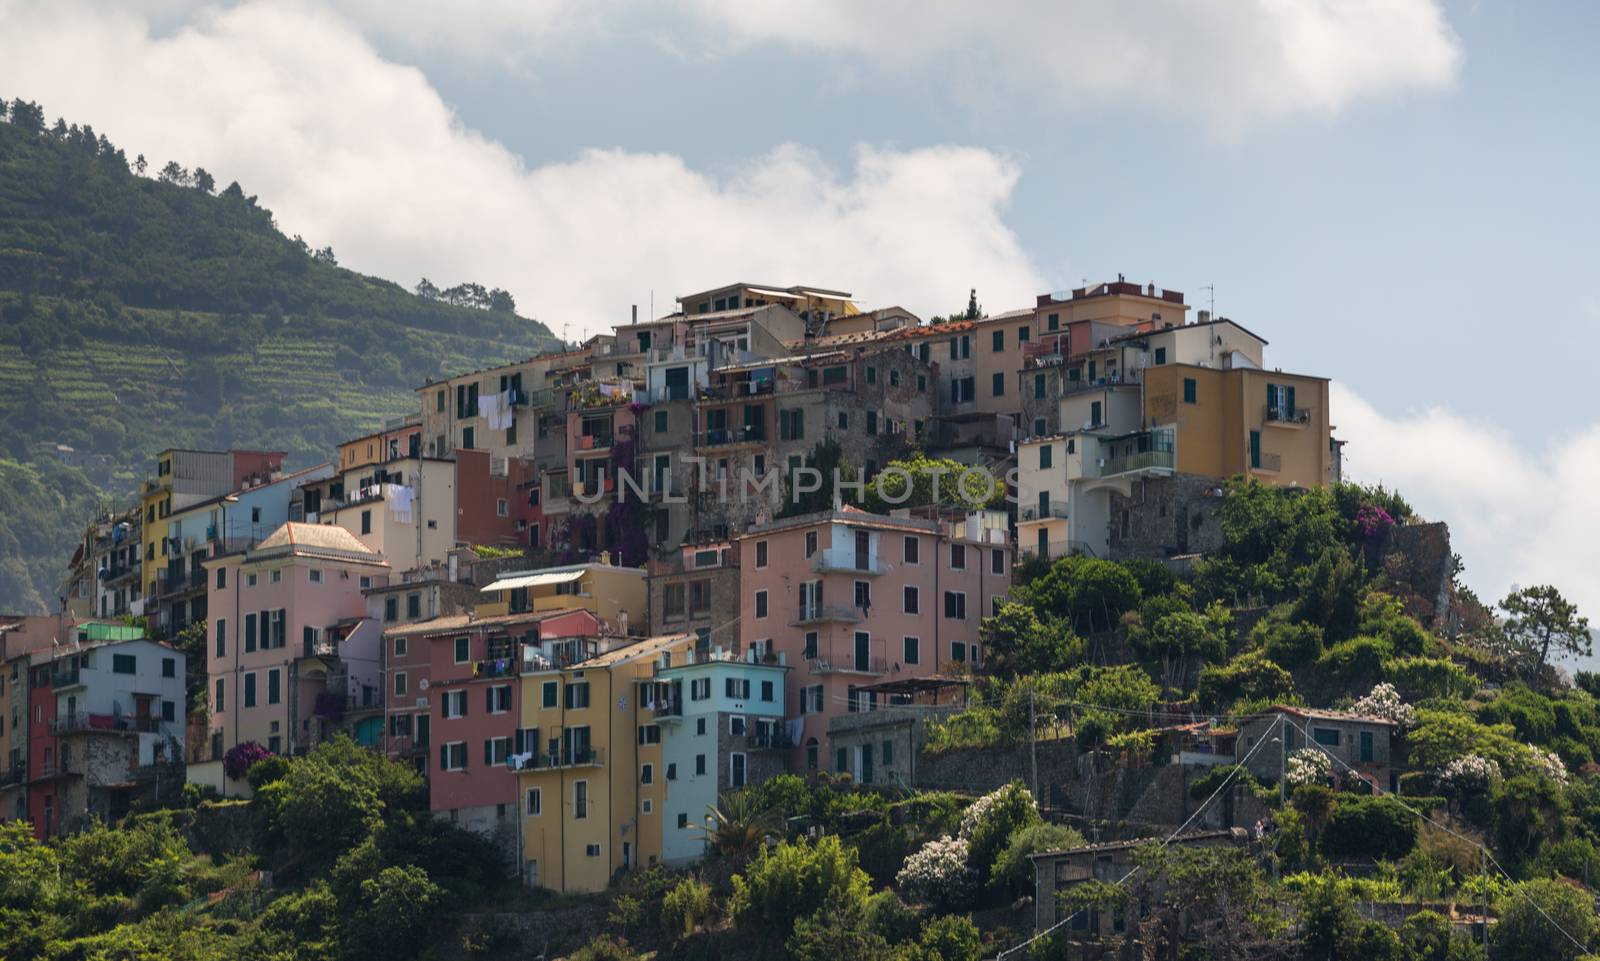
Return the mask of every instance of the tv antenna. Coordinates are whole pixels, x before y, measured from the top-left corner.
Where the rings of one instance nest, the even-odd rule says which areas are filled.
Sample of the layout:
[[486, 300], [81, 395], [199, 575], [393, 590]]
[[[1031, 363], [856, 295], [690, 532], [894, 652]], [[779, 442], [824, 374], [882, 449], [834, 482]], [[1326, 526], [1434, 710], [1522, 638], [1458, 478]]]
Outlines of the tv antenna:
[[1207, 291], [1209, 295], [1208, 307], [1208, 311], [1214, 318], [1215, 314], [1215, 295], [1215, 289], [1214, 284], [1206, 284], [1200, 288]]

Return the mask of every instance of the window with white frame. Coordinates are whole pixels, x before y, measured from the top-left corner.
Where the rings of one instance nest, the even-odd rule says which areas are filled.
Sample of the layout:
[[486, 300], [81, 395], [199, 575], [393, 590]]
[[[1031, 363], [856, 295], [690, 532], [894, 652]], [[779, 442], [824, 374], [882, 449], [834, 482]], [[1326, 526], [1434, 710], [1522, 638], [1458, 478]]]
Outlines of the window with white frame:
[[507, 713], [511, 708], [511, 685], [507, 684], [489, 686], [486, 690], [486, 708], [490, 714], [498, 714]]
[[[577, 780], [573, 786], [573, 819], [587, 819], [588, 795], [588, 786], [586, 780]], [[590, 847], [598, 847], [596, 844]]]
[[462, 741], [442, 743], [440, 749], [440, 770], [445, 771], [452, 771], [465, 770], [467, 766], [466, 744]]
[[463, 689], [444, 692], [441, 701], [441, 712], [443, 717], [447, 719], [461, 718], [466, 715], [467, 706], [466, 702], [467, 692]]
[[744, 787], [746, 783], [746, 755], [742, 753], [731, 753], [729, 759], [730, 764], [729, 773], [729, 782], [731, 787], [736, 789]]
[[746, 720], [744, 716], [740, 715], [731, 715], [729, 718], [729, 732], [731, 736], [741, 737], [745, 735], [746, 731]]
[[540, 788], [535, 787], [527, 790], [526, 795], [526, 814], [529, 816], [538, 816], [542, 814], [542, 793]]

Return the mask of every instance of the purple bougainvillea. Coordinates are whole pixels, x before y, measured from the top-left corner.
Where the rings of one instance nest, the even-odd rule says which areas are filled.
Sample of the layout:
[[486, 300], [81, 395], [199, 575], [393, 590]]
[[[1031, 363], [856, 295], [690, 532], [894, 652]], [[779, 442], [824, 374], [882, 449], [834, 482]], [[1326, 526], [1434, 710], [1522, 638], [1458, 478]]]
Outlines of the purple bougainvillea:
[[245, 741], [230, 749], [223, 757], [224, 771], [228, 779], [237, 780], [242, 778], [252, 765], [271, 754], [264, 746], [254, 741]]
[[1376, 540], [1386, 534], [1395, 524], [1394, 518], [1383, 508], [1375, 505], [1368, 504], [1363, 506], [1358, 510], [1355, 522], [1363, 538], [1370, 540]]

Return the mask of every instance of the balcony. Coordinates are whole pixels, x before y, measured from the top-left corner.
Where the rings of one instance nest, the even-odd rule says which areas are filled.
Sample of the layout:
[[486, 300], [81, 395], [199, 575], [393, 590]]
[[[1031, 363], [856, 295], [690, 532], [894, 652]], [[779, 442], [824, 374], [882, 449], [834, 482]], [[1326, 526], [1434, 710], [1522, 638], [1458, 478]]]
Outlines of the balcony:
[[562, 769], [603, 766], [603, 748], [588, 747], [575, 750], [562, 750], [556, 753], [535, 753], [520, 770], [558, 770]]
[[1264, 408], [1263, 421], [1266, 425], [1275, 426], [1303, 427], [1311, 424], [1313, 409], [1296, 407], [1292, 408], [1276, 405], [1269, 405]]
[[857, 623], [863, 621], [863, 613], [859, 608], [845, 605], [817, 604], [813, 605], [801, 605], [795, 618], [789, 622], [790, 626], [797, 627], [830, 622]]
[[768, 438], [764, 425], [756, 426], [740, 426], [729, 428], [714, 428], [695, 432], [693, 444], [695, 448], [709, 448], [751, 443], [765, 443]]
[[26, 766], [19, 764], [0, 773], [0, 788], [21, 784], [27, 780]]
[[659, 720], [666, 719], [680, 719], [683, 715], [683, 705], [681, 700], [673, 698], [658, 700], [652, 711], [653, 717]]
[[885, 657], [869, 657], [864, 661], [854, 658], [838, 659], [822, 658], [818, 657], [808, 660], [809, 673], [816, 675], [837, 674], [851, 674], [880, 676], [889, 674], [889, 664]]
[[490, 679], [517, 676], [517, 661], [509, 657], [476, 661], [473, 667], [473, 678], [478, 679]]
[[818, 551], [813, 557], [810, 569], [815, 573], [849, 573], [871, 575], [880, 575], [890, 572], [892, 566], [868, 554], [863, 554], [852, 548], [829, 548]]
[[1174, 467], [1174, 452], [1170, 450], [1151, 450], [1105, 459], [1098, 464], [1095, 472], [1098, 477], [1108, 477], [1140, 471], [1151, 470], [1173, 471]]
[[597, 452], [609, 450], [613, 443], [613, 436], [609, 434], [593, 434], [589, 435], [582, 435], [575, 439], [574, 450], [585, 452]]
[[1019, 511], [1019, 521], [1035, 521], [1055, 519], [1061, 519], [1065, 520], [1069, 518], [1068, 508], [1065, 503], [1053, 502], [1042, 509], [1037, 505], [1021, 507]]
[[699, 394], [702, 402], [715, 402], [769, 396], [775, 392], [775, 381], [774, 380], [738, 381], [700, 388]]
[[158, 734], [171, 726], [164, 724], [159, 718], [77, 712], [50, 719], [49, 728], [52, 733], [58, 735], [87, 732], [100, 733], [135, 733]]
[[51, 686], [57, 689], [81, 686], [80, 669], [74, 657], [67, 660], [59, 662], [52, 666], [51, 677]]
[[779, 727], [769, 730], [758, 730], [747, 738], [747, 750], [758, 751], [788, 751], [796, 747], [795, 743], [790, 739], [786, 731]]
[[1259, 453], [1251, 462], [1251, 471], [1266, 473], [1280, 473], [1282, 468], [1282, 459], [1280, 454], [1272, 453]]

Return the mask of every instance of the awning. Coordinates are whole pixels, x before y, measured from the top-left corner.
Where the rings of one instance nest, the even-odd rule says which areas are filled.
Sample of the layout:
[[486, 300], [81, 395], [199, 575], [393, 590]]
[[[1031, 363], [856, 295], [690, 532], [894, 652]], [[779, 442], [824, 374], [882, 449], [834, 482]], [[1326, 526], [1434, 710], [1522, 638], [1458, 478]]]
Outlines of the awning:
[[520, 588], [526, 588], [567, 583], [579, 580], [584, 576], [585, 570], [516, 574], [496, 580], [482, 589], [483, 593]]

